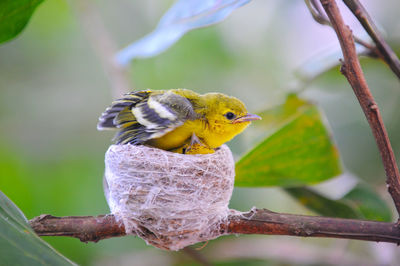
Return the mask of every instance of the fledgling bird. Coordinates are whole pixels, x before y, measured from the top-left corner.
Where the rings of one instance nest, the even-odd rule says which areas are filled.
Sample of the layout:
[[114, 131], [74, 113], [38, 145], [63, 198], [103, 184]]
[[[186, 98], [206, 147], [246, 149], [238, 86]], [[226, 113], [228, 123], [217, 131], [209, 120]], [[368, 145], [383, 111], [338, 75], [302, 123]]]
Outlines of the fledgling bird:
[[209, 93], [202, 95], [186, 89], [172, 89], [174, 90], [158, 91], [145, 90], [128, 93], [124, 97], [113, 102], [100, 117], [97, 127], [99, 130], [112, 129], [119, 129], [114, 139], [117, 144], [125, 144], [146, 145], [170, 151], [189, 154], [204, 153], [212, 153], [217, 148], [244, 130], [252, 121], [262, 119], [258, 116], [248, 113], [244, 104], [236, 98], [219, 93]]

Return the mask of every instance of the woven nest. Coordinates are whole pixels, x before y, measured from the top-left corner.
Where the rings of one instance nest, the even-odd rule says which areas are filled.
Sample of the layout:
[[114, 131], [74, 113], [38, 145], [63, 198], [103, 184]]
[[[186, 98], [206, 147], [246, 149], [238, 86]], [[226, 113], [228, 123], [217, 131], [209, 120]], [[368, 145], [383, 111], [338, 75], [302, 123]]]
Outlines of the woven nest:
[[234, 183], [234, 161], [230, 150], [225, 144], [213, 154], [197, 155], [186, 155], [174, 153], [144, 146], [124, 145], [111, 145], [105, 156], [105, 194], [112, 213], [123, 222], [127, 234], [137, 235], [150, 244], [159, 248], [170, 250], [178, 250], [195, 243], [208, 240], [219, 236], [219, 225], [226, 220], [229, 213], [228, 205], [231, 197]]

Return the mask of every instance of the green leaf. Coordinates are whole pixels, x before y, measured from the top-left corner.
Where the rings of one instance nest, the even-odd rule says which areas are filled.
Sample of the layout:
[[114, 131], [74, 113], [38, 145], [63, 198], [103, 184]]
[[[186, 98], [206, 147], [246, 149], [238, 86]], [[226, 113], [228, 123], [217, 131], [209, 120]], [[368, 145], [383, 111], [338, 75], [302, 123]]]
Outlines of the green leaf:
[[0, 256], [2, 265], [76, 265], [64, 257], [36, 235], [34, 231], [30, 227], [27, 220], [23, 214], [13, 202], [11, 201], [0, 191]]
[[386, 203], [370, 188], [366, 185], [359, 184], [342, 198], [337, 200], [331, 200], [309, 188], [304, 187], [292, 188], [286, 188], [285, 191], [294, 198], [298, 200], [300, 204], [317, 213], [324, 216], [346, 218], [362, 219], [388, 222], [392, 221], [392, 214], [390, 209]]
[[324, 116], [316, 106], [301, 99], [294, 95], [290, 95], [284, 104], [259, 114], [263, 117], [261, 128], [270, 134], [267, 138], [238, 161], [236, 165], [236, 186], [256, 187], [265, 186], [281, 186], [286, 187], [301, 186], [313, 184], [323, 181], [338, 175], [342, 172], [341, 165], [338, 152], [330, 136], [329, 131], [326, 125]]
[[13, 38], [21, 32], [27, 24], [35, 9], [43, 0], [0, 0], [0, 43], [7, 41]]
[[348, 218], [359, 219], [363, 218], [362, 214], [353, 208], [348, 202], [341, 200], [333, 200], [329, 199], [318, 193], [311, 190], [311, 189], [304, 187], [298, 187], [294, 188], [286, 188], [285, 190], [289, 195], [298, 200], [300, 204], [317, 213], [324, 216], [333, 217]]
[[364, 219], [381, 221], [388, 222], [392, 221], [392, 213], [386, 202], [375, 192], [371, 188], [365, 184], [359, 184], [342, 198], [347, 201], [352, 205], [354, 209], [361, 213]]

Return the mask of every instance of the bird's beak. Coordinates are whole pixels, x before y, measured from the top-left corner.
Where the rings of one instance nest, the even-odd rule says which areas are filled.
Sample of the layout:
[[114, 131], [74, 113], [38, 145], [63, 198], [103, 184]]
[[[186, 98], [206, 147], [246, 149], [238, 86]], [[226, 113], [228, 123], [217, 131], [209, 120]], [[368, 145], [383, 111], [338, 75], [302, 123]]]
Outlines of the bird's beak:
[[248, 114], [245, 115], [237, 118], [234, 121], [233, 119], [233, 124], [239, 123], [252, 121], [257, 120], [261, 120], [261, 117], [257, 115], [248, 113]]

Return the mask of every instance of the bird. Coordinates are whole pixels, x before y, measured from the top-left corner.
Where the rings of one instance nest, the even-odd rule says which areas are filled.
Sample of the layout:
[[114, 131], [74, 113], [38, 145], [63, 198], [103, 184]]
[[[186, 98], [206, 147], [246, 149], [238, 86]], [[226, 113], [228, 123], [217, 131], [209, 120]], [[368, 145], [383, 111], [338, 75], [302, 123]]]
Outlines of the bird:
[[212, 153], [225, 143], [229, 141], [244, 130], [252, 121], [262, 119], [257, 115], [248, 113], [244, 103], [236, 98], [220, 93], [207, 93], [202, 95], [187, 89], [172, 89], [170, 90], [146, 90], [134, 91], [126, 94], [121, 98], [116, 100], [101, 114], [97, 126], [97, 130], [105, 130], [114, 129], [118, 130], [114, 138], [115, 144], [125, 144], [144, 145], [178, 153], [189, 154], [203, 154]]

